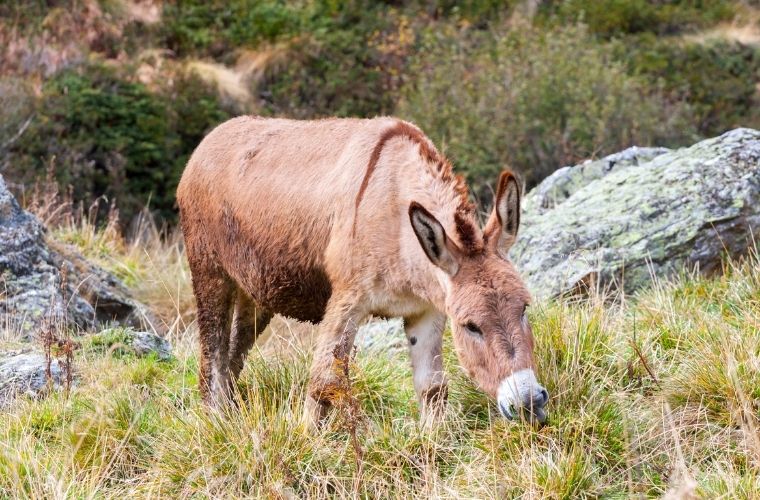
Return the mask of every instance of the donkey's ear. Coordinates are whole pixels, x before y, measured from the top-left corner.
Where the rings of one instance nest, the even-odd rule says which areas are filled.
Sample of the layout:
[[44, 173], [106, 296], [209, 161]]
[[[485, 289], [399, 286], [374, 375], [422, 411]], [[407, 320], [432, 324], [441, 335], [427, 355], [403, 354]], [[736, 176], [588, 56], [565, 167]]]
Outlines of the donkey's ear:
[[430, 212], [417, 202], [411, 202], [409, 209], [409, 216], [413, 230], [420, 244], [430, 261], [451, 276], [455, 275], [459, 267], [459, 251], [455, 244], [448, 239], [442, 225]]
[[520, 219], [520, 209], [521, 191], [520, 184], [514, 173], [509, 170], [505, 170], [501, 174], [498, 182], [493, 212], [490, 216], [484, 232], [488, 245], [505, 258], [509, 250], [516, 240]]

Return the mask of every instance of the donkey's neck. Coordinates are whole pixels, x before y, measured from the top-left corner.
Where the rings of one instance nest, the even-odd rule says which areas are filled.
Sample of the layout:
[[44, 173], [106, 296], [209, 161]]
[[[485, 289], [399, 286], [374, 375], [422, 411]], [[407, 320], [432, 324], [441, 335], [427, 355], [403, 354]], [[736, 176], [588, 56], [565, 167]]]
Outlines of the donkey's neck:
[[[475, 246], [482, 245], [482, 233], [475, 221], [474, 210], [463, 210], [461, 198], [457, 191], [440, 178], [417, 176], [416, 186], [407, 193], [407, 202], [416, 201], [425, 207], [442, 225], [448, 238], [466, 254]], [[400, 263], [398, 276], [399, 280], [406, 283], [416, 296], [424, 300], [437, 309], [443, 312], [446, 307], [446, 299], [449, 294], [450, 278], [445, 271], [433, 264], [427, 257], [411, 227], [408, 214], [404, 213], [399, 244]]]

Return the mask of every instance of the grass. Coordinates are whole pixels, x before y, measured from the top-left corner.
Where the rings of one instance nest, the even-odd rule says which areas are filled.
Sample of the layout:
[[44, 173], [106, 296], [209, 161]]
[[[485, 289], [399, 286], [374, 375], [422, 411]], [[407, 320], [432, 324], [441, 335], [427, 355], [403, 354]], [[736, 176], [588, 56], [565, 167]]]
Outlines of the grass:
[[[450, 403], [443, 421], [430, 427], [419, 424], [407, 355], [358, 354], [352, 365], [353, 389], [360, 405], [358, 453], [339, 414], [321, 432], [312, 432], [300, 420], [310, 355], [307, 343], [283, 339], [288, 348], [264, 347], [251, 355], [239, 385], [239, 407], [222, 415], [207, 412], [198, 400], [195, 325], [182, 309], [189, 293], [180, 241], [148, 232], [138, 243], [116, 245], [90, 237], [69, 238], [84, 253], [107, 248], [98, 258], [113, 268], [134, 260], [134, 290], [146, 303], [159, 307], [171, 325], [176, 358], [168, 362], [134, 357], [106, 347], [101, 337], [84, 338], [74, 361], [79, 378], [68, 396], [57, 392], [43, 401], [22, 400], [0, 418], [0, 497], [319, 497], [454, 497], [499, 498], [660, 497], [758, 498], [760, 487], [760, 263], [756, 258], [726, 264], [723, 275], [710, 279], [687, 274], [630, 297], [611, 302], [595, 299], [542, 303], [531, 308], [540, 378], [551, 394], [549, 424], [542, 428], [504, 421], [459, 370], [448, 338], [445, 351], [450, 383]], [[64, 236], [73, 227], [62, 224], [51, 233]]]

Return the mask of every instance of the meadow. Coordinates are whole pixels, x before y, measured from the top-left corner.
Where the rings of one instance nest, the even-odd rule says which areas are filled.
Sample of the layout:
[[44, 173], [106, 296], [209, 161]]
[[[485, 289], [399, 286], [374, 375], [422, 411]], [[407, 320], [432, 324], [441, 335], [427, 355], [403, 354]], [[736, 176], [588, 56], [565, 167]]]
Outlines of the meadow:
[[[507, 164], [523, 177], [529, 190], [557, 168], [613, 153], [633, 145], [680, 147], [740, 126], [760, 129], [760, 9], [756, 0], [429, 0], [378, 1], [364, 0], [20, 0], [0, 3], [0, 172], [24, 206], [43, 220], [53, 249], [78, 252], [117, 276], [159, 318], [155, 327], [173, 343], [174, 359], [138, 358], [121, 349], [124, 332], [116, 329], [73, 336], [74, 385], [37, 400], [22, 398], [0, 414], [0, 498], [266, 497], [515, 498], [760, 498], [760, 259], [756, 250], [741, 260], [726, 260], [720, 273], [707, 277], [687, 271], [631, 295], [606, 291], [536, 303], [528, 310], [535, 336], [539, 378], [551, 394], [548, 423], [541, 428], [500, 418], [494, 404], [462, 374], [448, 334], [445, 349], [450, 401], [441, 421], [420, 423], [406, 351], [358, 351], [351, 361], [350, 390], [326, 427], [315, 433], [301, 419], [314, 327], [276, 319], [251, 355], [238, 386], [236, 406], [223, 413], [210, 412], [199, 402], [196, 311], [181, 236], [176, 227], [175, 187], [188, 158], [206, 132], [232, 116], [246, 114], [299, 118], [397, 116], [417, 123], [468, 180], [474, 201], [491, 203], [491, 182]], [[13, 331], [0, 331], [0, 351], [28, 348]]]
[[200, 402], [197, 387], [196, 331], [188, 275], [179, 238], [162, 234], [146, 221], [138, 239], [127, 243], [117, 232], [97, 228], [85, 218], [62, 218], [52, 227], [49, 238], [70, 244], [122, 277], [138, 298], [153, 306], [167, 326], [176, 357], [170, 361], [134, 357], [119, 349], [119, 330], [78, 337], [74, 363], [77, 380], [69, 390], [58, 391], [41, 400], [20, 399], [0, 421], [0, 496], [11, 498], [254, 497], [571, 498], [690, 497], [755, 498], [760, 494], [760, 266], [757, 258], [725, 263], [723, 274], [709, 279], [688, 273], [628, 297], [599, 293], [589, 297], [539, 303], [530, 307], [540, 378], [551, 394], [549, 423], [541, 428], [500, 418], [491, 400], [475, 389], [459, 369], [449, 338], [445, 351], [451, 394], [443, 420], [420, 424], [406, 352], [358, 352], [351, 363], [351, 391], [323, 430], [314, 433], [301, 421], [313, 329], [278, 321], [251, 355], [238, 387], [238, 407], [222, 413], [208, 412]]

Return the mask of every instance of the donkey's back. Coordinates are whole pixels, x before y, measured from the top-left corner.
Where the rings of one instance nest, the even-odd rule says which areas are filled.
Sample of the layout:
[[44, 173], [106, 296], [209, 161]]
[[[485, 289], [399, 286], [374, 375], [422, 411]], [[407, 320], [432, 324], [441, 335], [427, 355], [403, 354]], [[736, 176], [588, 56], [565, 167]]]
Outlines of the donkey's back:
[[203, 288], [206, 281], [215, 283], [228, 278], [261, 308], [305, 321], [317, 322], [321, 320], [332, 289], [325, 257], [335, 226], [345, 227], [353, 215], [351, 197], [345, 196], [358, 188], [373, 144], [389, 119], [303, 121], [241, 117], [220, 125], [205, 138], [193, 154], [183, 175], [178, 190], [178, 202], [195, 286]]

